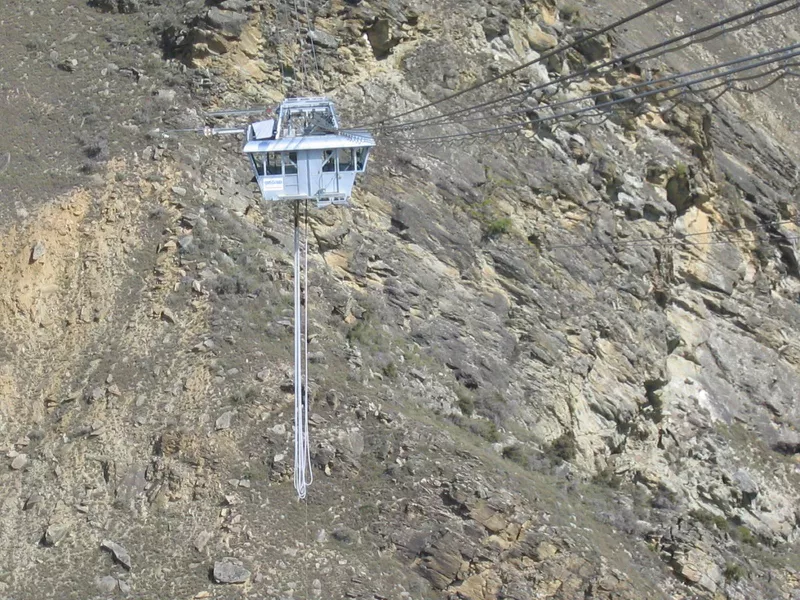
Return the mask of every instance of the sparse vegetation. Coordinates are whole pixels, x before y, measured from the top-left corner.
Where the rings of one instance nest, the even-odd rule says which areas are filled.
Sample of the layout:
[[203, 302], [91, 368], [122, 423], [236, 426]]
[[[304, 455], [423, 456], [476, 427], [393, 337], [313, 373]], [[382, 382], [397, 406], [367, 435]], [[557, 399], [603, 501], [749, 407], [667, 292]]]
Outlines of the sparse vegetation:
[[475, 401], [473, 393], [462, 386], [458, 386], [455, 391], [457, 398], [457, 405], [459, 409], [465, 416], [470, 417], [474, 414], [475, 408]]
[[524, 467], [528, 467], [528, 458], [522, 446], [516, 444], [504, 447], [502, 453], [502, 457]]
[[394, 362], [390, 362], [385, 365], [382, 369], [383, 374], [387, 377], [392, 378], [396, 378], [398, 374], [398, 369]]
[[704, 509], [697, 509], [690, 511], [689, 516], [692, 519], [710, 529], [713, 527], [723, 533], [729, 529], [729, 524], [727, 519], [723, 516], [714, 514]]
[[623, 479], [615, 473], [613, 469], [608, 467], [594, 475], [593, 481], [595, 484], [600, 485], [614, 489], [618, 489], [622, 486]]
[[547, 447], [545, 452], [553, 461], [557, 463], [574, 460], [577, 455], [577, 448], [574, 434], [570, 431], [564, 433]]
[[737, 525], [731, 532], [732, 537], [738, 541], [755, 547], [758, 543], [758, 538], [750, 529], [743, 525]]
[[487, 237], [496, 237], [508, 233], [511, 229], [513, 222], [510, 218], [499, 218], [489, 223], [486, 233]]
[[731, 581], [738, 581], [747, 575], [746, 570], [741, 565], [734, 563], [728, 562], [725, 567], [724, 572], [725, 579]]
[[491, 443], [498, 443], [501, 439], [500, 432], [493, 421], [484, 419], [474, 420], [468, 421], [468, 429], [473, 433], [481, 437]]

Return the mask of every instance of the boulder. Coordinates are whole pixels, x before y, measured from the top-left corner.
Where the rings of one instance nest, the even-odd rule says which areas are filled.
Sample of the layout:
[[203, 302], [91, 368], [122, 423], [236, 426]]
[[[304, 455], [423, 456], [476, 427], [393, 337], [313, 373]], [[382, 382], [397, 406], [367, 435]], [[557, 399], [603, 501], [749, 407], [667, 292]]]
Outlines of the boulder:
[[206, 15], [205, 20], [214, 30], [218, 31], [227, 37], [238, 39], [242, 34], [245, 26], [248, 20], [247, 16], [228, 10], [222, 10], [215, 7], [210, 9]]
[[213, 578], [216, 583], [223, 584], [238, 584], [247, 583], [252, 573], [244, 567], [242, 562], [232, 557], [226, 557], [219, 561], [216, 561], [213, 568]]

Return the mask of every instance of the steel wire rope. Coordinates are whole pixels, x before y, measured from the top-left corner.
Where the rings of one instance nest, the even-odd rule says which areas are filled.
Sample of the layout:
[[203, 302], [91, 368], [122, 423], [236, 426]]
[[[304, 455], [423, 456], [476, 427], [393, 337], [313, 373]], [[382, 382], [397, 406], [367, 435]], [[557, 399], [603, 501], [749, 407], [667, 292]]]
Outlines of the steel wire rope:
[[[579, 122], [592, 126], [599, 126], [606, 122], [616, 115], [626, 112], [633, 112], [635, 116], [641, 116], [653, 111], [663, 116], [675, 109], [681, 104], [681, 99], [691, 93], [706, 91], [725, 85], [724, 89], [713, 98], [699, 101], [695, 100], [687, 101], [696, 104], [707, 104], [715, 101], [733, 89], [732, 80], [700, 90], [690, 90], [691, 83], [686, 89], [668, 98], [674, 102], [666, 108], [656, 109], [653, 105], [644, 103], [630, 107], [625, 105], [623, 101], [618, 105], [607, 110], [601, 115], [590, 115], [574, 114], [596, 109], [598, 107], [589, 107], [581, 111], [575, 111], [553, 116], [562, 118], [557, 123], [570, 122]], [[457, 140], [447, 140], [436, 138], [425, 140], [418, 138], [385, 138], [392, 142], [398, 142], [402, 144], [414, 145], [421, 141], [428, 144], [441, 146], [446, 143], [460, 147], [464, 147], [484, 136], [488, 139], [493, 140], [506, 139], [512, 135], [514, 140], [520, 136], [523, 125], [496, 133], [466, 132]], [[542, 120], [530, 122], [534, 135], [538, 135]], [[763, 89], [778, 82], [783, 77], [777, 77], [768, 84], [758, 89]], [[800, 73], [787, 71], [785, 76], [800, 77]], [[762, 78], [770, 73], [763, 73], [746, 79]], [[754, 93], [758, 90], [736, 89], [743, 93]], [[599, 116], [603, 117], [598, 121], [591, 121], [590, 118]], [[744, 79], [735, 79], [739, 81]]]
[[[792, 224], [800, 226], [800, 218], [794, 218], [757, 224], [753, 226], [742, 226], [708, 230], [683, 234], [679, 233], [668, 234], [651, 238], [638, 238], [630, 240], [620, 239], [607, 242], [582, 242], [570, 244], [549, 244], [542, 247], [549, 251], [561, 249], [568, 249], [629, 246], [646, 245], [654, 245], [670, 241], [683, 241], [687, 239], [706, 235], [727, 234], [746, 231], [753, 232], [765, 231], [769, 228]], [[702, 242], [695, 245], [703, 245]]]
[[[426, 141], [448, 141], [473, 136], [488, 135], [565, 118], [595, 110], [600, 110], [639, 100], [646, 99], [658, 94], [665, 94], [669, 92], [769, 65], [779, 61], [784, 61], [799, 55], [800, 43], [780, 49], [742, 58], [699, 70], [668, 77], [662, 79], [645, 81], [635, 85], [610, 90], [584, 97], [573, 99], [550, 105], [529, 108], [523, 111], [514, 111], [514, 114], [531, 113], [540, 110], [593, 99], [670, 80], [749, 61], [779, 53], [789, 53], [785, 56], [764, 60], [751, 65], [731, 69], [724, 73], [705, 76], [692, 81], [679, 83], [662, 88], [653, 89], [626, 97], [544, 117], [513, 122], [506, 125], [474, 131], [435, 136], [413, 138], [407, 137], [383, 137], [397, 143], [416, 143]], [[793, 62], [790, 66], [799, 66]]]
[[302, 84], [304, 89], [308, 89], [308, 80], [306, 60], [299, 15], [298, 0], [293, 0], [293, 5], [294, 27], [299, 50], [302, 72]]
[[[548, 309], [556, 315], [549, 317], [562, 321], [570, 319], [580, 319], [597, 312], [597, 307], [590, 304], [588, 308], [580, 311], [566, 312], [563, 306], [557, 308], [545, 306], [541, 313], [545, 316]], [[613, 272], [603, 271], [600, 279], [596, 281], [596, 284], [602, 284], [606, 285], [612, 283], [612, 280], [625, 276], [625, 272], [615, 271]], [[715, 245], [730, 244], [735, 243], [730, 240], [718, 240], [720, 241], [702, 242], [696, 242], [691, 245], [703, 247]], [[694, 255], [692, 261], [707, 265], [714, 265], [716, 262], [713, 257], [705, 257]], [[781, 239], [794, 243], [800, 240], [800, 235], [796, 236], [785, 236]], [[669, 244], [659, 246], [664, 251], [676, 248], [676, 244]], [[593, 297], [589, 302], [598, 303], [603, 301]], [[648, 273], [645, 277], [652, 283], [652, 275]], [[771, 237], [776, 237], [776, 234], [767, 233]], [[685, 251], [682, 248], [677, 251]]]
[[[795, 2], [792, 6], [766, 14], [759, 14], [766, 10], [790, 0], [773, 0], [773, 1], [675, 37], [625, 55], [607, 60], [597, 65], [589, 67], [581, 71], [561, 76], [553, 80], [475, 105], [447, 113], [395, 125], [373, 128], [380, 130], [407, 129], [414, 125], [428, 124], [451, 117], [466, 114], [522, 96], [528, 96], [535, 92], [564, 83], [583, 80], [607, 67], [612, 67], [607, 73], [613, 71], [634, 59], [638, 58], [642, 61], [651, 60], [686, 48], [693, 45], [710, 41], [725, 34], [734, 32], [766, 19], [781, 15], [800, 7], [800, 2]], [[696, 40], [692, 40], [676, 48], [666, 48], [670, 45], [733, 22], [756, 14], [756, 17], [747, 22]], [[651, 56], [641, 56], [653, 52]]]
[[579, 36], [570, 42], [556, 47], [540, 55], [536, 58], [477, 83], [467, 88], [421, 106], [359, 126], [374, 128], [381, 124], [401, 118], [455, 99], [520, 71], [535, 64], [542, 62], [556, 55], [579, 46], [584, 43], [654, 11], [676, 0], [659, 0], [653, 4], [588, 34]]
[[[465, 132], [448, 137], [412, 138], [384, 137], [386, 141], [412, 144], [422, 141], [435, 144], [440, 144], [446, 141], [450, 144], [454, 139], [469, 140], [476, 140], [483, 136], [492, 139], [510, 135], [518, 136], [518, 131], [528, 125], [534, 127], [534, 133], [538, 133], [541, 123], [558, 119], [558, 122], [578, 121], [597, 126], [603, 124], [615, 115], [632, 110], [636, 116], [645, 114], [654, 108], [651, 104], [643, 103], [630, 107], [625, 104], [653, 94], [644, 94], [607, 103], [610, 107], [599, 115], [582, 115], [585, 113], [607, 107], [607, 105], [597, 105], [522, 122], [515, 122], [512, 129], [499, 127], [486, 130]], [[689, 94], [705, 92], [724, 86], [723, 91], [711, 99], [699, 101], [689, 101], [695, 104], [709, 104], [733, 89], [743, 93], [752, 93], [773, 85], [787, 76], [795, 77], [799, 74], [790, 71], [755, 90], [736, 88], [732, 83], [761, 78], [785, 68], [781, 67], [767, 72], [744, 78], [737, 78], [732, 81], [726, 81], [698, 90], [691, 89], [695, 82], [685, 84], [686, 89], [666, 98], [674, 102], [671, 106], [655, 111], [663, 115], [673, 110], [681, 103], [680, 99]], [[541, 107], [531, 108], [525, 112], [534, 112], [552, 107], [554, 105], [542, 105]], [[579, 102], [588, 99], [583, 96], [565, 103]], [[592, 117], [600, 116], [601, 120], [593, 122], [588, 120]], [[599, 95], [608, 95], [616, 90], [609, 90]], [[800, 63], [794, 63], [790, 66], [798, 66]]]
[[[686, 72], [666, 76], [656, 79], [651, 79], [624, 86], [601, 91], [590, 95], [564, 100], [550, 104], [541, 104], [537, 106], [531, 106], [491, 116], [493, 118], [503, 118], [526, 114], [544, 109], [553, 109], [580, 102], [594, 100], [607, 96], [633, 91], [641, 88], [669, 82], [682, 78], [695, 76], [707, 72], [743, 63], [783, 52], [800, 47], [800, 43], [792, 46], [755, 55], [748, 56]], [[441, 124], [440, 126], [462, 124], [468, 122], [487, 120], [487, 117], [472, 117], [470, 118]], [[406, 129], [418, 128], [419, 126], [410, 126]]]
[[[751, 76], [737, 78], [696, 90], [688, 88], [668, 98], [673, 104], [664, 108], [656, 109], [653, 105], [644, 103], [635, 108], [633, 112], [638, 116], [646, 114], [653, 111], [663, 116], [674, 110], [679, 106], [685, 103], [700, 105], [712, 104], [731, 91], [747, 94], [754, 94], [769, 88], [787, 77], [800, 77], [800, 73], [785, 70], [785, 66]], [[623, 104], [607, 112], [600, 121], [593, 122], [589, 120], [593, 115], [566, 117], [571, 121], [579, 121], [590, 126], [600, 126], [615, 116], [629, 109]], [[768, 82], [756, 88], [738, 88], [735, 83], [763, 78], [780, 70], [784, 70], [784, 72]], [[722, 91], [710, 98], [695, 100], [690, 99], [688, 95], [706, 93], [723, 86]], [[518, 136], [520, 131], [515, 131], [513, 135]]]
[[[674, 249], [681, 243], [702, 247], [714, 245], [733, 244], [735, 240], [718, 240], [702, 242], [691, 242], [681, 239], [669, 241], [654, 241], [648, 245], [665, 250]], [[571, 319], [579, 319], [596, 312], [596, 307], [591, 307], [587, 310], [565, 313], [563, 305], [556, 310], [552, 305], [540, 305], [543, 314], [550, 310], [557, 313], [556, 319], [562, 320]], [[760, 232], [771, 238], [781, 238], [775, 243], [779, 245], [781, 241], [793, 243], [800, 241], [800, 235], [790, 236], [760, 230], [783, 223], [782, 221], [754, 225], [749, 231]], [[613, 279], [626, 276], [624, 272], [617, 271], [611, 272], [603, 269], [602, 276], [596, 283], [606, 283]], [[713, 258], [694, 256], [694, 261], [706, 264], [713, 264]], [[587, 243], [578, 243], [564, 246], [573, 249], [583, 249], [587, 248]], [[800, 216], [797, 220], [787, 222], [800, 225]], [[657, 237], [651, 240], [658, 240], [662, 236]], [[546, 250], [550, 248], [546, 246], [541, 249]], [[595, 297], [592, 302], [599, 302]], [[679, 252], [687, 250], [678, 248]], [[710, 230], [702, 233], [713, 233]], [[718, 230], [720, 234], [725, 230]], [[652, 276], [647, 274], [648, 279]], [[650, 238], [645, 240], [649, 242]]]
[[315, 75], [318, 85], [317, 93], [321, 94], [324, 88], [322, 80], [322, 77], [318, 62], [314, 39], [315, 27], [314, 20], [309, 9], [309, 4], [308, 0], [303, 0], [306, 12], [308, 35], [312, 56]]

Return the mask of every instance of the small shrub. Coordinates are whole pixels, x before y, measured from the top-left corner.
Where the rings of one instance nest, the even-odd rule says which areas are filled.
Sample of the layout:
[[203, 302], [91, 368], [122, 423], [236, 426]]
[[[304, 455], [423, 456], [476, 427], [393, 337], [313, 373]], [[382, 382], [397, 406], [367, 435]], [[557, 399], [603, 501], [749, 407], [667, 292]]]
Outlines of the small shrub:
[[575, 438], [572, 432], [566, 432], [553, 441], [547, 449], [545, 453], [557, 462], [572, 461], [577, 455], [577, 447]]
[[522, 447], [518, 445], [511, 445], [503, 448], [502, 454], [503, 458], [511, 461], [522, 466], [527, 467], [528, 462], [527, 457]]
[[462, 387], [458, 387], [455, 392], [457, 397], [457, 405], [459, 409], [465, 416], [469, 417], [474, 414], [475, 406], [475, 401], [473, 395], [466, 389]]
[[688, 166], [684, 163], [678, 163], [675, 167], [675, 174], [680, 177], [686, 177], [688, 174]]
[[487, 230], [487, 237], [495, 237], [509, 232], [511, 228], [512, 224], [512, 220], [508, 218], [501, 218], [493, 221], [488, 225]]
[[500, 441], [501, 437], [500, 433], [496, 425], [493, 421], [480, 419], [469, 423], [469, 430], [473, 433], [481, 437], [491, 443], [496, 443]]
[[750, 529], [743, 525], [738, 525], [732, 532], [732, 537], [741, 542], [750, 545], [755, 546], [758, 542], [758, 538], [753, 533]]
[[376, 342], [378, 335], [375, 330], [367, 320], [360, 320], [347, 331], [347, 339], [351, 342], [357, 342], [363, 345], [371, 345]]
[[580, 18], [580, 9], [578, 5], [571, 2], [565, 2], [559, 6], [559, 10], [561, 18], [565, 21], [572, 23], [577, 23]]
[[689, 516], [695, 521], [702, 524], [708, 528], [714, 527], [721, 532], [727, 531], [729, 526], [727, 519], [725, 517], [713, 514], [708, 511], [701, 509], [697, 509], [690, 511]]
[[747, 574], [745, 569], [741, 565], [734, 563], [727, 563], [724, 570], [724, 575], [727, 581], [738, 581], [742, 578]]
[[614, 489], [619, 489], [622, 483], [622, 478], [615, 473], [613, 469], [608, 467], [601, 471], [594, 476], [593, 481], [595, 484], [600, 485]]
[[242, 390], [241, 389], [234, 392], [231, 397], [231, 402], [237, 403], [252, 402], [258, 398], [259, 394], [258, 389], [252, 386], [249, 386]]
[[394, 362], [390, 362], [382, 368], [383, 374], [390, 378], [396, 378], [398, 374], [398, 370]]

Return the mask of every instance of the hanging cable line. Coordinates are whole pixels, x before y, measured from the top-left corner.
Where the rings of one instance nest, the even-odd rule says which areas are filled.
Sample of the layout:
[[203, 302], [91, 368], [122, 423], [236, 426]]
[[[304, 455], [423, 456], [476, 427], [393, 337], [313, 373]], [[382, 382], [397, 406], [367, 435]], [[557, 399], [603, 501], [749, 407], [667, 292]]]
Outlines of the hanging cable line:
[[514, 74], [535, 64], [545, 61], [551, 57], [577, 47], [586, 42], [671, 3], [676, 0], [658, 0], [656, 3], [612, 23], [591, 33], [579, 36], [571, 42], [557, 47], [540, 55], [536, 58], [492, 77], [477, 83], [465, 89], [419, 107], [402, 112], [395, 115], [391, 115], [374, 122], [359, 126], [359, 128], [374, 128], [383, 124], [453, 100], [466, 94]]
[[[625, 97], [565, 112], [523, 121], [517, 121], [503, 126], [446, 135], [415, 138], [388, 138], [395, 142], [444, 141], [476, 136], [497, 134], [527, 127], [537, 124], [560, 120], [592, 111], [599, 111], [638, 100], [646, 99], [658, 94], [664, 94], [684, 88], [691, 92], [691, 87], [706, 82], [724, 78], [793, 58], [800, 55], [800, 44], [795, 44], [780, 49], [766, 52], [673, 76], [645, 81], [635, 85], [618, 88], [595, 94], [550, 105], [544, 105], [511, 112], [507, 116], [515, 114], [529, 114], [538, 110], [549, 109], [583, 101], [588, 101], [674, 80], [681, 77], [687, 77], [722, 68], [757, 60], [754, 64], [746, 65], [729, 69], [723, 73], [707, 75], [687, 82], [681, 82], [665, 87], [659, 87]], [[789, 64], [793, 67], [798, 64]]]
[[[734, 227], [722, 229], [713, 229], [700, 232], [695, 232], [683, 234], [677, 233], [669, 234], [652, 238], [620, 239], [607, 242], [585, 242], [566, 244], [545, 245], [544, 250], [573, 249], [649, 245], [655, 245], [673, 241], [684, 241], [688, 238], [719, 234], [727, 234], [747, 231], [752, 232], [762, 231], [769, 228], [790, 224], [800, 225], [800, 218], [796, 219], [775, 221], [751, 226]], [[704, 245], [710, 242], [688, 242], [697, 245]]]
[[303, 89], [308, 89], [308, 78], [307, 67], [304, 49], [298, 4], [298, 0], [293, 0], [293, 17], [295, 33], [299, 49], [300, 58], [302, 73], [302, 83]]
[[[709, 91], [724, 86], [723, 91], [709, 101], [714, 101], [729, 91], [737, 91], [747, 93], [754, 93], [774, 84], [787, 76], [798, 77], [800, 73], [787, 70], [785, 66], [752, 76], [731, 79], [700, 89], [691, 89], [696, 83], [715, 78], [727, 77], [732, 73], [727, 73], [711, 78], [704, 78], [678, 85], [668, 89], [654, 90], [633, 96], [557, 114], [525, 121], [519, 121], [507, 126], [455, 134], [420, 138], [409, 138], [387, 137], [390, 142], [414, 144], [421, 142], [439, 143], [453, 140], [483, 137], [501, 139], [508, 134], [516, 133], [529, 126], [537, 126], [551, 121], [562, 122], [581, 120], [585, 122], [592, 116], [601, 116], [601, 121], [587, 123], [596, 126], [602, 124], [613, 116], [631, 110], [627, 103], [683, 87], [684, 89], [670, 98], [674, 102], [666, 109], [655, 111], [661, 114], [665, 114], [676, 108], [685, 96]], [[734, 83], [765, 77], [783, 69], [782, 73], [766, 84], [754, 90], [736, 87]], [[648, 110], [653, 110], [652, 105], [645, 103], [633, 106], [635, 114], [643, 114]], [[547, 108], [547, 104], [525, 112], [531, 113]], [[590, 115], [590, 111], [598, 111], [599, 115]], [[756, 67], [748, 67], [737, 71], [748, 70]], [[799, 62], [787, 66], [800, 66]], [[692, 101], [694, 103], [706, 103], [707, 101], [702, 102]]]
[[[535, 92], [566, 83], [585, 80], [592, 74], [598, 74], [609, 66], [611, 72], [636, 59], [643, 61], [651, 60], [686, 48], [696, 44], [708, 42], [721, 36], [750, 26], [758, 22], [784, 14], [800, 7], [800, 2], [794, 2], [790, 6], [766, 13], [767, 10], [791, 0], [774, 0], [767, 3], [664, 41], [619, 57], [612, 58], [578, 72], [563, 75], [553, 80], [543, 83], [491, 100], [461, 109], [438, 115], [406, 122], [374, 127], [379, 130], [403, 129], [415, 125], [429, 123], [438, 124], [437, 121], [450, 119], [452, 117], [475, 112], [516, 98], [529, 96]], [[721, 30], [700, 38], [697, 36], [716, 29]], [[743, 19], [749, 19], [732, 27], [726, 26]], [[680, 42], [685, 42], [675, 47], [669, 47]]]
[[[476, 121], [483, 121], [489, 118], [500, 118], [525, 114], [546, 108], [554, 109], [567, 105], [584, 101], [595, 100], [609, 95], [621, 94], [641, 88], [668, 82], [687, 77], [691, 77], [715, 70], [739, 64], [792, 50], [800, 45], [795, 45], [776, 50], [768, 51], [762, 54], [739, 58], [686, 72], [643, 81], [625, 86], [615, 88], [590, 95], [558, 102], [554, 104], [541, 104], [537, 106], [530, 106], [485, 117], [473, 117], [450, 121], [441, 125], [454, 124]], [[402, 129], [418, 129], [421, 125], [409, 125]]]
[[318, 61], [314, 39], [315, 27], [314, 20], [310, 11], [308, 0], [303, 0], [306, 14], [307, 21], [308, 37], [310, 44], [315, 76], [318, 83], [318, 92], [321, 92], [323, 88], [322, 77]]
[[[759, 55], [741, 58], [691, 71], [640, 82], [626, 86], [614, 88], [586, 96], [562, 101], [552, 104], [542, 104], [538, 106], [532, 106], [484, 117], [470, 117], [451, 121], [440, 125], [460, 124], [477, 121], [484, 121], [490, 118], [500, 118], [516, 116], [533, 112], [544, 109], [553, 109], [576, 103], [600, 99], [604, 97], [622, 94], [642, 88], [669, 82], [746, 62], [785, 51], [787, 49], [779, 49]], [[743, 78], [742, 80], [757, 78], [768, 75], [782, 69], [779, 67], [775, 70], [751, 77]], [[424, 125], [409, 125], [406, 129], [416, 129]]]

